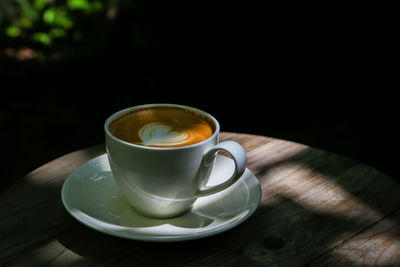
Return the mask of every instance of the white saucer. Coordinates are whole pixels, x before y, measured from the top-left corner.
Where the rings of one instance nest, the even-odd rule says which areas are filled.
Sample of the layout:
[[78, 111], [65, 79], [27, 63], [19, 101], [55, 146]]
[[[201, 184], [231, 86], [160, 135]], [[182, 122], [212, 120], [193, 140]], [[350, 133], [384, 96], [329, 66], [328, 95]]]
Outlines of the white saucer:
[[[121, 194], [112, 176], [106, 153], [89, 161], [71, 173], [63, 185], [62, 192], [62, 200], [65, 207], [70, 214], [79, 221], [89, 227], [104, 233], [119, 237], [138, 240], [153, 241], [177, 241], [197, 239], [221, 233], [238, 225], [252, 215], [259, 205], [261, 198], [261, 188], [256, 177], [247, 169], [237, 183], [225, 190], [210, 196], [200, 198], [195, 202], [191, 211], [179, 217], [168, 219], [154, 219], [143, 216], [135, 212]], [[208, 185], [218, 184], [232, 175], [234, 167], [234, 161], [219, 154]]]

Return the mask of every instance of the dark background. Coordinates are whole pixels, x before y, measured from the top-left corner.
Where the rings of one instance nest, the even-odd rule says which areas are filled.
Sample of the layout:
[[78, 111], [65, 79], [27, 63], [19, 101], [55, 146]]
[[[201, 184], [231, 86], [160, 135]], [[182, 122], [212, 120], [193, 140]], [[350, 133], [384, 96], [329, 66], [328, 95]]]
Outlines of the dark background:
[[[84, 34], [78, 42], [66, 41], [46, 48], [46, 59], [21, 60], [6, 55], [7, 48], [25, 47], [14, 40], [0, 39], [0, 62], [2, 175], [0, 187], [2, 191], [15, 180], [50, 160], [70, 152], [103, 142], [103, 123], [108, 116], [122, 108], [147, 103], [176, 103], [197, 107], [214, 115], [220, 122], [223, 131], [257, 134], [290, 140], [321, 148], [360, 160], [397, 179], [395, 167], [397, 163], [398, 137], [397, 96], [394, 90], [399, 85], [392, 82], [396, 70], [392, 64], [390, 21], [380, 20], [363, 12], [336, 10], [322, 8], [317, 12], [307, 12], [308, 8], [245, 5], [225, 7], [192, 5], [159, 5], [137, 1], [132, 4], [122, 4], [116, 8], [116, 16], [112, 21], [80, 20], [79, 27]], [[32, 44], [30, 48], [39, 50], [43, 47]]]

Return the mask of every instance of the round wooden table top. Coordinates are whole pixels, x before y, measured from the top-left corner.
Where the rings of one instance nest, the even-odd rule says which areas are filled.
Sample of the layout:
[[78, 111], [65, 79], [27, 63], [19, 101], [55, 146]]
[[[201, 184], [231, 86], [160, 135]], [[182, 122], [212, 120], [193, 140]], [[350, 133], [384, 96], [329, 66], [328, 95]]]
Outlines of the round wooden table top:
[[170, 243], [143, 242], [118, 238], [97, 232], [76, 221], [63, 207], [60, 194], [63, 182], [72, 171], [85, 162], [105, 152], [103, 145], [81, 150], [67, 154], [40, 167], [19, 180], [0, 195], [0, 265], [43, 266], [99, 265], [160, 266], [323, 266], [327, 265], [372, 266], [400, 266], [400, 186], [398, 182], [374, 169], [354, 160], [322, 150], [289, 141], [247, 134], [221, 133], [221, 140], [230, 139], [239, 142], [247, 151], [248, 167], [258, 179], [262, 188], [262, 201], [256, 212], [244, 223], [224, 233], [198, 240]]

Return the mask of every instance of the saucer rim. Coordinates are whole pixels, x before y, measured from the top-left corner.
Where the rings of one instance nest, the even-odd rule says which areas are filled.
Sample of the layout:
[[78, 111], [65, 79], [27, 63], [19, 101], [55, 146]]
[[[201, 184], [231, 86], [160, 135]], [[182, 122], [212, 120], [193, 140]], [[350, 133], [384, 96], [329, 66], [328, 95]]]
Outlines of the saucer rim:
[[[74, 209], [79, 211], [87, 216], [93, 221], [126, 229], [133, 228], [131, 227], [123, 226], [110, 223], [91, 216], [75, 208], [70, 206], [66, 196], [67, 184], [71, 179], [72, 175], [81, 169], [87, 167], [87, 164], [102, 157], [108, 157], [106, 152], [87, 161], [71, 172], [66, 179], [63, 184], [61, 192], [61, 197], [64, 207], [71, 216], [82, 224], [98, 232], [121, 238], [132, 240], [152, 242], [176, 242], [201, 239], [212, 236], [225, 232], [237, 226], [247, 220], [258, 208], [261, 202], [262, 194], [261, 186], [256, 176], [246, 167], [245, 173], [248, 172], [251, 174], [251, 179], [254, 179], [258, 183], [257, 189], [258, 197], [253, 206], [249, 210], [245, 216], [232, 223], [223, 224], [219, 225], [214, 228], [200, 232], [199, 234], [171, 235], [153, 235], [132, 233], [128, 234], [125, 232], [119, 232], [107, 229], [94, 224], [92, 224], [78, 216], [72, 211]], [[233, 160], [225, 156], [219, 154], [216, 156], [226, 158], [230, 160]], [[228, 187], [226, 190], [230, 190]]]

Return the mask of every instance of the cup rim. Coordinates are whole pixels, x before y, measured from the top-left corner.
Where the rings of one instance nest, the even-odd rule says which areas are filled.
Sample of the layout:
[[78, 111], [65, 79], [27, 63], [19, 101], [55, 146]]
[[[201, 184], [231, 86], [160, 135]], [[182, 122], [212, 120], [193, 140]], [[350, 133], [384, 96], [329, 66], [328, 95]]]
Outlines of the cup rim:
[[[210, 114], [206, 112], [196, 108], [184, 105], [177, 104], [163, 103], [156, 103], [152, 104], [146, 104], [129, 107], [121, 110], [114, 113], [108, 117], [104, 124], [104, 128], [106, 135], [113, 139], [115, 141], [128, 146], [146, 150], [153, 150], [155, 151], [160, 150], [164, 151], [173, 150], [179, 150], [197, 147], [205, 143], [214, 138], [218, 135], [220, 130], [220, 126], [217, 120]], [[189, 145], [184, 146], [170, 147], [155, 147], [139, 145], [130, 143], [122, 140], [113, 135], [109, 130], [109, 126], [111, 122], [131, 111], [136, 110], [147, 108], [151, 108], [152, 107], [176, 107], [190, 110], [205, 116], [212, 120], [215, 126], [214, 132], [211, 136], [204, 140], [200, 142]]]

